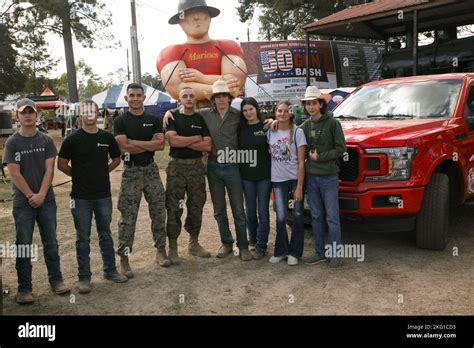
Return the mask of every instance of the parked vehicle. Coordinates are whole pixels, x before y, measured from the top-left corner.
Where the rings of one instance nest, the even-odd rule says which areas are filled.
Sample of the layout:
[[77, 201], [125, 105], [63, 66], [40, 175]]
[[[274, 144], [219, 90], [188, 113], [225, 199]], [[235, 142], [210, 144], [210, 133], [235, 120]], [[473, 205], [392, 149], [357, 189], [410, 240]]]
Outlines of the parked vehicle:
[[[368, 83], [358, 88], [334, 110], [334, 117], [340, 121], [346, 138], [347, 151], [341, 159], [339, 198], [341, 216], [344, 222], [352, 224], [363, 224], [364, 231], [416, 231], [416, 244], [422, 248], [440, 250], [446, 247], [449, 224], [449, 208], [457, 206], [474, 197], [474, 73], [454, 73], [448, 74], [397, 78]], [[305, 210], [306, 222], [310, 222], [309, 210]]]

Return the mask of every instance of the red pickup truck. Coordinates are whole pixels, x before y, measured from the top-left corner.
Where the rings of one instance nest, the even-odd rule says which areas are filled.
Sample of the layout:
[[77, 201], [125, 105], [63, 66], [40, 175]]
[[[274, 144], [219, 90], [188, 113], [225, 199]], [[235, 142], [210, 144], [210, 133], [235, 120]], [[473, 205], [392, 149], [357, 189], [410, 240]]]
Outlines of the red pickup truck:
[[362, 223], [365, 231], [401, 231], [416, 230], [416, 244], [422, 248], [440, 250], [446, 248], [450, 206], [463, 204], [467, 199], [474, 198], [474, 73], [454, 73], [450, 74], [397, 78], [368, 83], [357, 88], [334, 111], [334, 117], [340, 121], [346, 138], [347, 150], [340, 162], [340, 208], [343, 222]]

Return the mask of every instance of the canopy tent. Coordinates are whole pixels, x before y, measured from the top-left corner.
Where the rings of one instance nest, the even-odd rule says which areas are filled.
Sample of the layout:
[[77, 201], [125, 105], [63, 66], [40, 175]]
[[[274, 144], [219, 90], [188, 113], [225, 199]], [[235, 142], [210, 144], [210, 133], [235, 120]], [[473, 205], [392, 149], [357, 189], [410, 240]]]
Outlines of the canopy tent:
[[67, 104], [63, 102], [58, 100], [59, 101], [36, 101], [35, 104], [37, 109], [56, 109], [62, 107], [66, 107], [67, 105]]
[[60, 101], [58, 96], [53, 93], [49, 87], [45, 87], [42, 91], [39, 96], [29, 96], [30, 99], [34, 101], [37, 109], [56, 109], [61, 107], [65, 107], [68, 105], [61, 101]]
[[[145, 110], [157, 116], [163, 116], [167, 110], [178, 107], [176, 101], [169, 95], [143, 83], [142, 85], [146, 96], [145, 103]], [[107, 90], [93, 96], [92, 100], [98, 104], [101, 109], [107, 108], [112, 109], [123, 108], [128, 110], [128, 105], [124, 98], [126, 94], [126, 89], [129, 84], [133, 82], [127, 81], [121, 84], [113, 86]]]

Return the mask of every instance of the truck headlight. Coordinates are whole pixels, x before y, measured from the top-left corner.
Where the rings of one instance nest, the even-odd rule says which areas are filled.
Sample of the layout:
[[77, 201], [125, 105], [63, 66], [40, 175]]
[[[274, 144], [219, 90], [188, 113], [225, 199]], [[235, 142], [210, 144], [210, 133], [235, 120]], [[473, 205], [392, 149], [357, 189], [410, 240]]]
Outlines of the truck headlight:
[[369, 148], [364, 150], [368, 154], [385, 154], [387, 157], [388, 168], [387, 169], [387, 174], [382, 176], [366, 176], [365, 181], [367, 182], [390, 181], [395, 181], [408, 180], [411, 176], [412, 161], [417, 152], [417, 147], [392, 147], [390, 148]]

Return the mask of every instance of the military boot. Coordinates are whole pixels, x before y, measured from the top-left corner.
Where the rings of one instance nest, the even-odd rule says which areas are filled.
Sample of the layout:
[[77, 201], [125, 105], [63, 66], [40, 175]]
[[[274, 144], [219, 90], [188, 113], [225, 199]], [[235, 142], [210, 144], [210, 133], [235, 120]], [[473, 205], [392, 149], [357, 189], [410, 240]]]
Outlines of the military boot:
[[156, 256], [156, 260], [159, 265], [163, 267], [168, 267], [171, 265], [171, 261], [169, 260], [167, 255], [165, 246], [160, 246], [162, 247], [157, 248]]
[[129, 263], [129, 259], [128, 256], [121, 256], [120, 264], [121, 266], [121, 273], [125, 275], [128, 278], [133, 278], [134, 276]]
[[180, 259], [178, 254], [178, 250], [177, 239], [169, 239], [169, 256], [168, 254], [169, 259], [171, 262], [171, 264], [178, 265], [180, 264]]
[[188, 254], [204, 258], [208, 258], [211, 256], [210, 252], [209, 252], [200, 245], [198, 241], [198, 236], [190, 236], [190, 238], [188, 248]]

